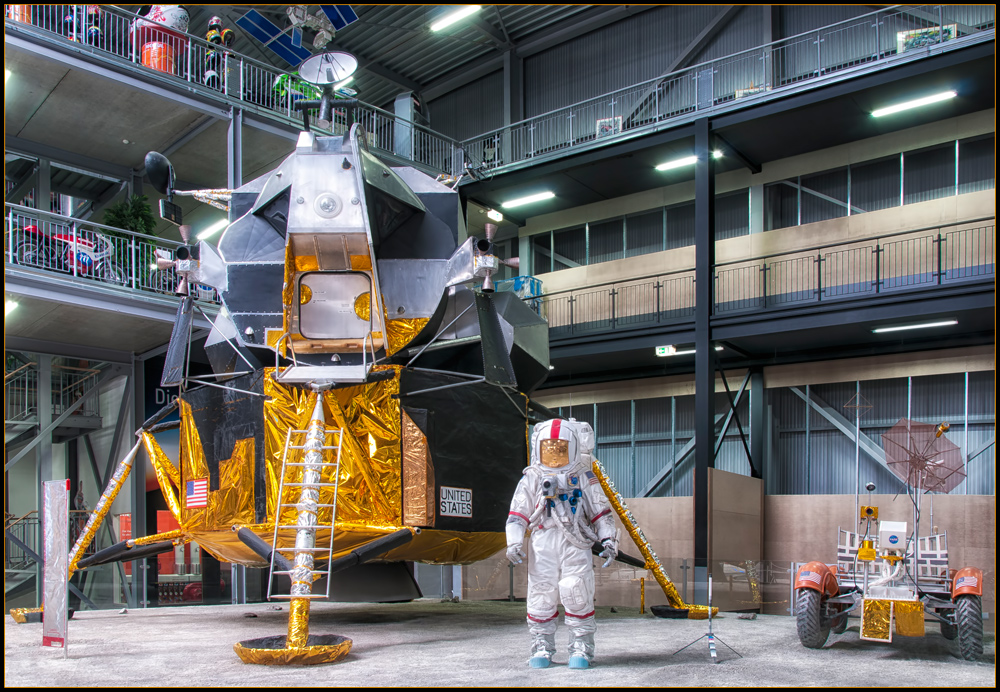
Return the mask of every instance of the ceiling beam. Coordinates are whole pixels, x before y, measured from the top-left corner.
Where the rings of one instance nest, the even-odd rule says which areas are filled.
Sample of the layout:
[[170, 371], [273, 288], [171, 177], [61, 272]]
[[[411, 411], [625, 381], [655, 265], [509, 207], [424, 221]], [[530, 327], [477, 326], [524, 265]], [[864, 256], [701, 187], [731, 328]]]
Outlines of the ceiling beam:
[[[626, 18], [657, 7], [656, 5], [630, 6], [625, 5], [603, 8], [590, 14], [583, 20], [572, 18], [551, 29], [544, 32], [544, 37], [522, 43], [514, 48], [517, 57], [525, 58], [548, 49]], [[503, 68], [503, 55], [496, 55], [465, 66], [426, 86], [423, 95], [425, 100], [432, 100], [482, 77]]]
[[36, 185], [36, 179], [39, 168], [37, 162], [26, 170], [26, 172], [14, 185], [11, 189], [5, 196], [5, 203], [19, 204], [33, 187]]
[[10, 152], [27, 155], [31, 157], [51, 160], [54, 164], [60, 162], [87, 171], [92, 171], [106, 175], [119, 180], [130, 178], [132, 174], [132, 169], [96, 159], [80, 154], [63, 150], [53, 146], [36, 142], [11, 135], [5, 135], [5, 149]]
[[485, 20], [480, 17], [470, 23], [471, 28], [475, 29], [487, 37], [495, 46], [499, 51], [503, 52], [515, 47], [498, 30]]

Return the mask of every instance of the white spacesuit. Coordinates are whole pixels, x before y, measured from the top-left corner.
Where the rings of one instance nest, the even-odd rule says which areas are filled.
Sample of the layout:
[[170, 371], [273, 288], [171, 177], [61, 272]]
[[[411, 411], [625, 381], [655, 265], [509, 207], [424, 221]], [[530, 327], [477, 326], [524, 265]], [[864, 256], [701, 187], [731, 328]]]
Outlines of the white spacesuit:
[[596, 624], [594, 616], [594, 579], [592, 545], [600, 540], [605, 567], [617, 556], [618, 540], [610, 504], [592, 469], [594, 434], [590, 424], [573, 420], [553, 419], [536, 425], [531, 438], [531, 464], [524, 471], [513, 496], [506, 526], [507, 558], [519, 564], [524, 556], [523, 543], [526, 530], [531, 529], [531, 558], [528, 566], [527, 621], [532, 638], [530, 665], [536, 668], [548, 667], [555, 652], [557, 603], [561, 602], [565, 611], [564, 620], [571, 633], [569, 668], [588, 668], [593, 661]]

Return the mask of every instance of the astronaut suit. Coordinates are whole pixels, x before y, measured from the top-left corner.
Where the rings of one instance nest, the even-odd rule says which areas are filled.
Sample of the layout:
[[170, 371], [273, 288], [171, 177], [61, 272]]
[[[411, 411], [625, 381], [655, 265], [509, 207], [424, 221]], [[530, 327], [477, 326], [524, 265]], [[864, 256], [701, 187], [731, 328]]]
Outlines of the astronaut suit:
[[593, 660], [595, 645], [594, 593], [595, 589], [592, 547], [598, 540], [605, 549], [600, 554], [606, 567], [617, 556], [618, 538], [609, 502], [592, 469], [595, 434], [589, 424], [573, 420], [553, 419], [536, 425], [531, 437], [531, 463], [524, 471], [513, 496], [506, 526], [507, 558], [516, 565], [524, 558], [523, 544], [526, 530], [531, 529], [531, 554], [528, 567], [527, 622], [532, 639], [530, 667], [548, 668], [555, 650], [557, 602], [563, 603], [565, 623], [571, 634], [569, 668], [588, 668]]

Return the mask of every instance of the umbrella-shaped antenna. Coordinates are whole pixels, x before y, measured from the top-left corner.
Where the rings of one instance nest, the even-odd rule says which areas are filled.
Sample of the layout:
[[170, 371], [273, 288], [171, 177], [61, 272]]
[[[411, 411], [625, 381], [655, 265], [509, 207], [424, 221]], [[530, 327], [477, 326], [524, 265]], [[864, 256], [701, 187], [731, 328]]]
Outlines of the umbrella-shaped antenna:
[[919, 491], [951, 492], [965, 477], [963, 458], [960, 448], [942, 435], [949, 427], [947, 423], [936, 425], [903, 418], [881, 436], [888, 466], [896, 476]]

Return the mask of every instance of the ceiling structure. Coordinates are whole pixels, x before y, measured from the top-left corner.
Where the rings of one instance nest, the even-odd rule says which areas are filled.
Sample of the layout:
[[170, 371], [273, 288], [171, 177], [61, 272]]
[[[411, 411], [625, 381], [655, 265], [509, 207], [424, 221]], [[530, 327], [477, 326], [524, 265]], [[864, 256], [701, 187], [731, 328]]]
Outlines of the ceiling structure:
[[[192, 98], [168, 96], [75, 58], [6, 38], [4, 67], [12, 73], [5, 89], [6, 176], [8, 184], [26, 181], [37, 157], [53, 160], [52, 190], [106, 203], [133, 174], [141, 176], [146, 151], [166, 152], [175, 166], [181, 188], [226, 187], [228, 111]], [[712, 119], [726, 156], [715, 163], [717, 172], [764, 164], [777, 159], [995, 107], [993, 43], [978, 45], [811, 91], [791, 95]], [[325, 50], [346, 50], [360, 59], [354, 87], [364, 102], [384, 106], [403, 90], [411, 90], [428, 100], [473, 77], [501, 69], [504, 52], [513, 48], [519, 55], [543, 49], [648, 8], [631, 6], [485, 6], [476, 18], [439, 35], [428, 28], [446, 6], [356, 6], [358, 21], [337, 32]], [[693, 129], [682, 126], [461, 186], [469, 205], [469, 234], [482, 235], [486, 216], [480, 212], [544, 186], [557, 196], [532, 208], [531, 214], [547, 213], [692, 179], [694, 170], [655, 171], [655, 164], [693, 152]], [[908, 333], [895, 339], [876, 338], [869, 329], [893, 317], [893, 308], [870, 305], [824, 317], [791, 314], [754, 328], [750, 319], [718, 327], [728, 346], [722, 362], [736, 364], [777, 362], [792, 358], [814, 358], [836, 346], [841, 355], [991, 343], [995, 336], [992, 292], [961, 304], [912, 300], [909, 311], [928, 318], [961, 313], [961, 334]], [[605, 377], [641, 376], [693, 371], [694, 363], [654, 357], [653, 348], [672, 336], [670, 343], [694, 342], [682, 327], [626, 337], [559, 340], [553, 347], [552, 385]], [[243, 182], [270, 171], [290, 153], [295, 139], [291, 128], [243, 127]], [[961, 98], [885, 122], [872, 120], [870, 110], [923, 86], [962, 83]], [[53, 314], [51, 320], [31, 319], [9, 325], [5, 333], [40, 340], [65, 341], [60, 325], [72, 319]], [[191, 6], [191, 34], [203, 34], [210, 16], [220, 16], [228, 28], [252, 6]], [[108, 323], [81, 333], [89, 345], [119, 348], [121, 330], [143, 329], [142, 325], [116, 325], [112, 313]], [[186, 197], [174, 198], [197, 231], [221, 217], [221, 212]], [[286, 70], [288, 64], [239, 30], [233, 49]], [[287, 5], [255, 6], [281, 27]], [[499, 237], [514, 237], [519, 219], [506, 215]], [[179, 240], [175, 226], [162, 221], [155, 233]], [[145, 333], [166, 342], [163, 324]], [[144, 190], [155, 208], [159, 195], [146, 183]], [[612, 359], [626, 369], [611, 374], [607, 365]], [[36, 317], [56, 308], [39, 306]]]

